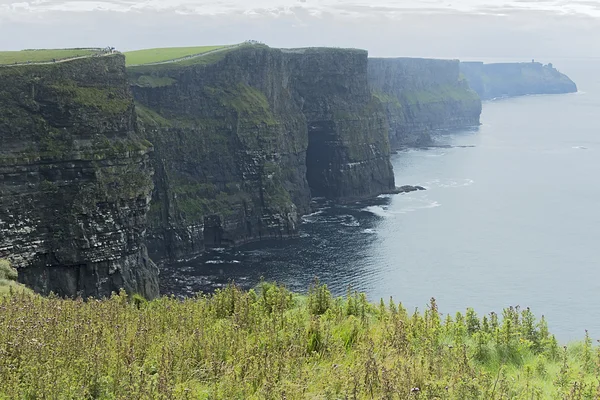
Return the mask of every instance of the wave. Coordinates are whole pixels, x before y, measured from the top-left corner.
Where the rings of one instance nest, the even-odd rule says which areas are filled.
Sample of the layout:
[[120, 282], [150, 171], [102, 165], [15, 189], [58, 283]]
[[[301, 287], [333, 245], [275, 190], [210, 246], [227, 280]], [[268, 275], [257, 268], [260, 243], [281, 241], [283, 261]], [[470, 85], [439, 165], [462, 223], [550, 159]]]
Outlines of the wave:
[[362, 209], [360, 210], [363, 211], [368, 212], [377, 216], [382, 217], [386, 217], [392, 215], [388, 212], [387, 207], [385, 208], [381, 206], [369, 206]]
[[576, 149], [587, 150], [588, 148], [589, 147], [581, 146], [573, 146], [572, 149]]
[[465, 187], [473, 185], [475, 181], [472, 179], [465, 178], [467, 179], [451, 179], [443, 180], [437, 179], [430, 181], [424, 183], [424, 186], [428, 189], [432, 187], [447, 188], [454, 188]]
[[207, 264], [224, 264], [228, 262], [224, 260], [220, 260], [218, 259], [216, 260], [209, 260], [204, 263]]
[[319, 222], [323, 218], [319, 218], [324, 212], [324, 210], [320, 210], [309, 214], [305, 215], [301, 217], [302, 222], [306, 223], [310, 223]]
[[376, 234], [376, 231], [373, 229], [367, 228], [362, 231], [362, 233], [369, 234]]
[[444, 152], [436, 154], [427, 154], [424, 156], [429, 157], [441, 157], [446, 155], [446, 153]]
[[360, 222], [353, 216], [351, 215], [347, 215], [345, 219], [350, 221], [340, 223], [342, 226], [351, 227], [356, 227], [360, 226]]
[[404, 205], [402, 207], [390, 209], [389, 207], [377, 206], [371, 206], [361, 209], [361, 211], [365, 211], [382, 218], [387, 218], [416, 211], [419, 210], [436, 208], [442, 205], [437, 201], [424, 198], [408, 197], [404, 197], [403, 202], [398, 204]]
[[400, 214], [404, 214], [412, 212], [423, 209], [429, 209], [436, 208], [441, 206], [441, 203], [440, 203], [436, 201], [427, 201], [420, 205], [408, 206], [401, 209], [396, 213]]

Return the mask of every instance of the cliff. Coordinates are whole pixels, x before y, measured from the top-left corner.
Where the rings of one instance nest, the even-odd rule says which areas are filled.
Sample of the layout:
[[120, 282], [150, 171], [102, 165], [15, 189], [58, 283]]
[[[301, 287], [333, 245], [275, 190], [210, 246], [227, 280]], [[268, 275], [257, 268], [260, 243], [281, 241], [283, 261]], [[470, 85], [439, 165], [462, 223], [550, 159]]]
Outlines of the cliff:
[[561, 73], [550, 64], [546, 65], [537, 62], [525, 63], [509, 63], [487, 64], [480, 62], [462, 62], [460, 65], [461, 71], [469, 82], [470, 87], [474, 89], [483, 100], [496, 98], [536, 94], [556, 94], [577, 92], [577, 86], [570, 78]]
[[158, 295], [158, 269], [147, 256], [143, 241], [152, 185], [152, 172], [149, 160], [150, 144], [136, 136], [136, 119], [122, 54], [69, 61], [56, 64], [0, 67], [0, 258], [8, 258], [19, 271], [19, 280], [44, 295], [52, 291], [60, 295], [105, 296], [122, 288], [151, 298]]
[[150, 247], [157, 256], [175, 259], [199, 254], [207, 246], [233, 245], [271, 237], [279, 238], [296, 234], [299, 216], [308, 211], [311, 194], [341, 200], [377, 195], [394, 187], [385, 119], [379, 102], [371, 96], [367, 83], [367, 53], [363, 51], [323, 49], [283, 51], [262, 46], [243, 46], [217, 54], [181, 62], [128, 68], [140, 120], [147, 138], [155, 145], [154, 161], [156, 170], [151, 218]]
[[375, 96], [384, 104], [389, 124], [390, 144], [394, 147], [428, 145], [431, 141], [431, 134], [436, 131], [457, 129], [472, 126], [478, 126], [482, 107], [481, 101], [475, 92], [470, 89], [466, 81], [460, 76], [459, 61], [410, 58], [369, 58], [368, 75], [369, 83]]

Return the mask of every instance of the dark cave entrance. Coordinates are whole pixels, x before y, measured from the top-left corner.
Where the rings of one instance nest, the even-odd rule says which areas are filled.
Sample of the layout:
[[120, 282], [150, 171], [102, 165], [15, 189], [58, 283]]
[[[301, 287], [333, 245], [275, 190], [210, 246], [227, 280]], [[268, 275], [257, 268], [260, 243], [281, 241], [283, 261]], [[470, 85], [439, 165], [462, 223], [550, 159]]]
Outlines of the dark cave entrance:
[[309, 122], [308, 137], [308, 146], [306, 156], [307, 180], [313, 197], [333, 197], [335, 193], [335, 183], [331, 178], [332, 173], [331, 169], [336, 151], [334, 139], [334, 128], [330, 120], [325, 122]]

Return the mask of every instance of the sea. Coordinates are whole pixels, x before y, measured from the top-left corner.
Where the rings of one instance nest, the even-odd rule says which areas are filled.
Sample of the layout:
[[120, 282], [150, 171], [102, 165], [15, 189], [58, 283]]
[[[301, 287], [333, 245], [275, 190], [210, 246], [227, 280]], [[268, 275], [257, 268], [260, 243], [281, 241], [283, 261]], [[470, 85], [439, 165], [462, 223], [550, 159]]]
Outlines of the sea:
[[216, 249], [195, 260], [165, 266], [161, 271], [162, 293], [188, 297], [199, 291], [208, 292], [233, 282], [245, 288], [253, 287], [262, 280], [280, 282], [295, 291], [305, 292], [317, 277], [336, 295], [344, 295], [350, 290], [363, 291], [373, 303], [392, 297], [410, 311], [425, 309], [431, 298], [435, 298], [441, 312], [451, 314], [471, 308], [481, 315], [511, 306], [529, 307], [538, 316], [545, 316], [553, 333], [562, 342], [582, 339], [587, 329], [594, 340], [600, 338], [600, 58], [548, 60], [578, 83], [579, 93], [560, 95], [538, 95], [488, 101], [484, 103], [480, 127], [456, 132], [441, 132], [437, 140], [438, 147], [405, 150], [391, 156], [397, 185], [422, 185], [428, 190], [379, 198], [345, 205], [338, 205], [319, 199], [314, 200], [315, 212], [304, 217], [298, 238], [250, 244], [236, 249]]

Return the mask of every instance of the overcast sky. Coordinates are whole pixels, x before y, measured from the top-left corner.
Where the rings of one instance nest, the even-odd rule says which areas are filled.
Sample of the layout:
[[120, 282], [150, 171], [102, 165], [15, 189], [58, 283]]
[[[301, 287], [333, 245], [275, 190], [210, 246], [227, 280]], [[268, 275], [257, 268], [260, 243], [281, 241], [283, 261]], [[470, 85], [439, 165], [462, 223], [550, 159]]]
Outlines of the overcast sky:
[[113, 46], [120, 50], [154, 47], [206, 45], [237, 43], [247, 39], [259, 40], [274, 47], [329, 46], [366, 48], [374, 56], [414, 56], [469, 59], [473, 58], [548, 59], [566, 57], [600, 56], [600, 0], [357, 0], [351, 1], [329, 0], [102, 0], [0, 0], [0, 50], [89, 46]]

